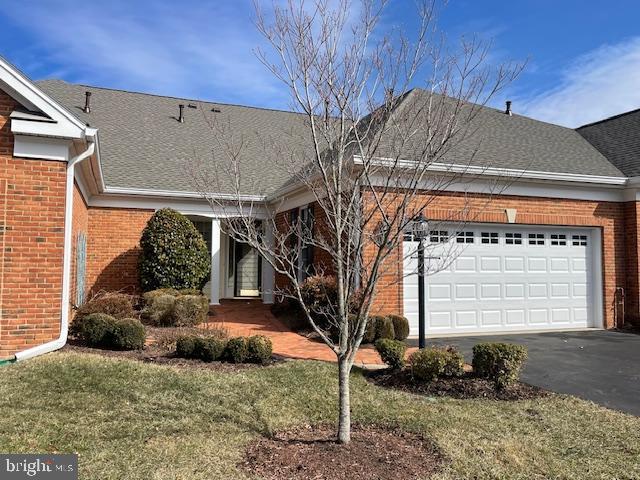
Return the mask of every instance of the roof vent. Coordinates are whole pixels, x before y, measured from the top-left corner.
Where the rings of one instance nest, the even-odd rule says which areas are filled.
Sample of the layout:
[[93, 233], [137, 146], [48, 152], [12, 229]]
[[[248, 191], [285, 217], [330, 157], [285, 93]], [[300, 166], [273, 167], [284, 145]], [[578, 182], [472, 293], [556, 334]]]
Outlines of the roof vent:
[[90, 91], [86, 91], [85, 94], [85, 105], [83, 109], [84, 113], [88, 113], [87, 114], [91, 113], [91, 108], [90, 103], [91, 93]]
[[512, 106], [512, 101], [508, 100], [506, 102], [506, 108], [504, 113], [510, 116], [512, 116], [512, 111], [511, 104]]
[[215, 107], [214, 107], [210, 110], [214, 113], [219, 113], [222, 111], [219, 108]]
[[185, 105], [184, 104], [180, 104], [179, 107], [179, 115], [178, 120], [180, 123], [184, 123], [184, 109]]

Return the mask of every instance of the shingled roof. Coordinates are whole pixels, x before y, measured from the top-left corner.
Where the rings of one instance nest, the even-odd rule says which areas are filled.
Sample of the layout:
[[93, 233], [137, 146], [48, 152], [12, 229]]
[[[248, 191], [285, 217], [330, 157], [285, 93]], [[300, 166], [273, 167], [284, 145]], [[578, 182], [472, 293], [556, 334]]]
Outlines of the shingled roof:
[[[225, 131], [230, 132], [231, 148], [241, 150], [241, 191], [248, 195], [268, 195], [290, 182], [292, 161], [279, 162], [281, 156], [297, 154], [301, 166], [305, 161], [304, 156], [311, 154], [306, 116], [291, 112], [160, 96], [72, 84], [57, 80], [37, 81], [39, 87], [84, 122], [99, 129], [102, 167], [105, 183], [110, 187], [187, 192], [196, 191], [192, 176], [188, 172], [189, 165], [207, 165], [212, 173], [220, 173], [228, 163], [228, 141], [221, 142], [211, 127], [211, 119], [222, 118]], [[446, 156], [446, 162], [481, 166], [544, 172], [623, 177], [624, 173], [574, 130], [516, 115], [510, 116], [490, 107], [480, 107], [473, 135]], [[230, 175], [217, 176], [216, 188], [219, 193], [233, 193]], [[83, 112], [85, 91], [92, 91], [90, 115]], [[185, 123], [177, 122], [179, 104], [185, 104]], [[415, 89], [405, 100], [418, 99], [426, 93]], [[277, 143], [292, 145], [286, 152], [273, 147]]]
[[628, 112], [580, 127], [576, 130], [605, 156], [614, 165], [626, 175], [630, 177], [640, 176], [640, 109]]

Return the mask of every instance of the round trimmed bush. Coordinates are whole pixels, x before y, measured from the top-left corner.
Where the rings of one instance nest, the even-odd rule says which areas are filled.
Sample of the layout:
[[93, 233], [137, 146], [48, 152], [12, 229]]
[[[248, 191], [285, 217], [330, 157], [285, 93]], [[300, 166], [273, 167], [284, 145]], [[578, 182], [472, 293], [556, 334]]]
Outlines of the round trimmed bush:
[[375, 343], [375, 347], [381, 358], [392, 370], [399, 370], [404, 367], [405, 363], [406, 344], [402, 341], [387, 339], [380, 339]]
[[226, 346], [224, 340], [213, 337], [195, 337], [194, 353], [195, 357], [205, 362], [212, 362], [221, 359]]
[[455, 347], [451, 346], [444, 347], [445, 357], [445, 364], [443, 372], [443, 376], [454, 377], [458, 377], [464, 375], [464, 357]]
[[75, 318], [71, 325], [70, 330], [72, 335], [82, 340], [89, 346], [100, 346], [104, 344], [105, 338], [111, 330], [115, 318], [110, 315], [102, 313], [94, 313], [84, 316]]
[[195, 354], [196, 338], [198, 338], [193, 335], [182, 335], [176, 339], [176, 356], [183, 358], [196, 358]]
[[375, 342], [376, 337], [376, 332], [377, 326], [376, 317], [369, 317], [366, 324], [362, 342], [366, 344], [370, 344]]
[[388, 339], [392, 340], [395, 339], [395, 335], [393, 323], [389, 317], [385, 316], [375, 316], [371, 318], [375, 320], [376, 327], [375, 332], [375, 337], [376, 341], [380, 339]]
[[253, 363], [258, 363], [263, 364], [268, 362], [271, 358], [273, 346], [271, 341], [268, 337], [261, 335], [250, 336], [246, 341], [246, 361]]
[[124, 350], [138, 350], [144, 347], [146, 333], [144, 327], [139, 320], [130, 318], [124, 319], [114, 319], [112, 323], [112, 327], [110, 332], [105, 337], [109, 346], [113, 348]]
[[162, 327], [167, 326], [174, 326], [174, 310], [176, 302], [176, 297], [170, 294], [163, 293], [150, 297], [149, 303], [144, 308], [141, 314], [142, 319], [152, 325]]
[[394, 329], [395, 339], [401, 341], [406, 339], [409, 335], [410, 331], [409, 322], [407, 318], [403, 316], [397, 315], [389, 315], [388, 318], [392, 321]]
[[160, 296], [167, 295], [177, 297], [180, 293], [178, 290], [170, 288], [161, 288], [145, 292], [142, 296], [144, 305], [147, 306], [153, 303], [156, 298]]
[[140, 242], [141, 251], [139, 267], [142, 291], [148, 291], [160, 288], [191, 289], [201, 289], [206, 282], [210, 272], [210, 256], [204, 239], [190, 220], [175, 210], [166, 208], [159, 210], [152, 216], [144, 230]]
[[208, 298], [202, 295], [194, 295], [188, 294], [176, 297], [173, 307], [173, 313], [172, 325], [185, 327], [192, 326], [205, 322], [207, 318], [209, 310], [209, 302]]
[[246, 361], [248, 353], [247, 344], [247, 340], [243, 337], [236, 337], [228, 340], [226, 346], [224, 353], [224, 358], [229, 361], [235, 363], [242, 363]]
[[411, 365], [412, 374], [416, 379], [424, 381], [431, 381], [444, 374], [446, 362], [446, 352], [444, 349], [434, 348], [424, 348], [411, 354], [409, 361]]
[[521, 370], [527, 358], [527, 350], [525, 346], [516, 344], [502, 343], [478, 343], [473, 348], [473, 359], [472, 361], [474, 373], [478, 376], [487, 378], [493, 382], [496, 389], [501, 390], [507, 388], [517, 382], [519, 378]]

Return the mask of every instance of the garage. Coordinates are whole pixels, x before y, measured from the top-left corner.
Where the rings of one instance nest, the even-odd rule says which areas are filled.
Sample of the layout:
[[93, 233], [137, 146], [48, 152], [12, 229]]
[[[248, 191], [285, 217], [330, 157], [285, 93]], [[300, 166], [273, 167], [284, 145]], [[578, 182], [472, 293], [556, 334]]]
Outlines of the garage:
[[[431, 228], [425, 242], [425, 307], [426, 335], [471, 334], [516, 331], [563, 330], [602, 326], [600, 235], [598, 229], [489, 224], [443, 225]], [[405, 235], [403, 295], [404, 312], [410, 323], [412, 335], [418, 335], [418, 243], [411, 233]]]

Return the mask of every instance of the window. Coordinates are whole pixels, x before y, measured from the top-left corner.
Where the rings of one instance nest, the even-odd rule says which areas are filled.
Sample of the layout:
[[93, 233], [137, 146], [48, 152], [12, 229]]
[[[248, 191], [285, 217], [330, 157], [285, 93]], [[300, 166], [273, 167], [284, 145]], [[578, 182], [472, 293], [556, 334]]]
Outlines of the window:
[[407, 241], [412, 241], [414, 240], [414, 236], [412, 232], [408, 231], [404, 233], [404, 240]]
[[520, 233], [506, 233], [505, 236], [505, 243], [509, 245], [522, 245], [522, 234]]
[[430, 232], [430, 242], [433, 243], [446, 243], [449, 239], [448, 235], [448, 231], [438, 230], [433, 230], [431, 231]]
[[572, 245], [575, 246], [587, 246], [587, 236], [585, 235], [573, 235], [572, 238]]
[[456, 242], [459, 243], [474, 243], [474, 232], [470, 231], [467, 231], [463, 232], [458, 232], [456, 235]]
[[314, 262], [314, 252], [313, 245], [309, 245], [313, 240], [314, 220], [313, 210], [311, 206], [306, 206], [292, 212], [292, 224], [295, 225], [297, 236], [298, 264], [298, 277], [300, 282], [304, 281], [307, 277], [313, 275], [314, 271], [313, 260]]
[[481, 243], [484, 244], [498, 244], [498, 233], [496, 232], [482, 232], [481, 235]]
[[551, 234], [550, 237], [552, 246], [566, 246], [567, 244], [567, 239], [565, 234]]
[[528, 236], [529, 241], [529, 245], [544, 245], [545, 243], [545, 234], [541, 233], [530, 233]]

